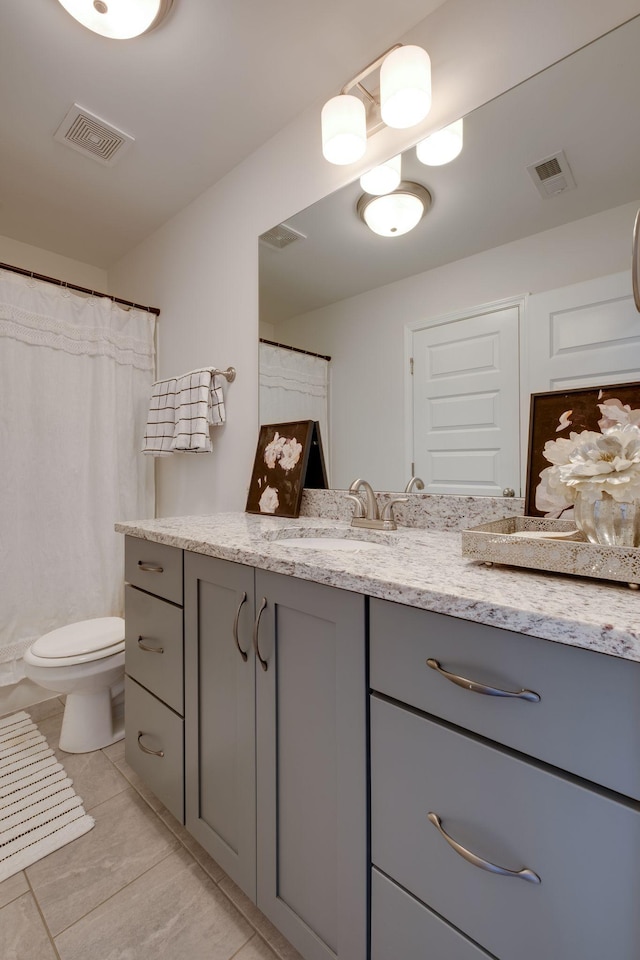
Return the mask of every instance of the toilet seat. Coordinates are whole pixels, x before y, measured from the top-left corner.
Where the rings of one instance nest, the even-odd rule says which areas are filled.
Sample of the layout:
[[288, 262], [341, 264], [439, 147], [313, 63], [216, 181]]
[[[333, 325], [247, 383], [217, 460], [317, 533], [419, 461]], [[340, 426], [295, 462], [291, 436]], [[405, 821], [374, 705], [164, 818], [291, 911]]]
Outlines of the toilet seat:
[[105, 658], [122, 652], [125, 646], [124, 637], [124, 620], [119, 617], [106, 617], [82, 621], [70, 624], [47, 633], [34, 642], [31, 647], [25, 654], [25, 660], [35, 665], [50, 666], [59, 666], [84, 663]]

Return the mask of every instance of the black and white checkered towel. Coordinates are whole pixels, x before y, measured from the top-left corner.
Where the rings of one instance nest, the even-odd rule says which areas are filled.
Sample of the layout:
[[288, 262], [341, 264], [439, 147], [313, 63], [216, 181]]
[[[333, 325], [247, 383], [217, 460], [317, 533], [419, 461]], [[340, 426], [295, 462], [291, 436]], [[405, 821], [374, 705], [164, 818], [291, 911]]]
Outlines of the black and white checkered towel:
[[148, 416], [142, 448], [143, 453], [155, 456], [168, 456], [173, 452], [172, 447], [176, 423], [176, 406], [177, 378], [154, 382], [151, 396]]
[[223, 395], [220, 378], [207, 369], [191, 373], [179, 378], [177, 382], [177, 396], [175, 428], [171, 448], [174, 452], [187, 452], [196, 453], [211, 452], [212, 448], [209, 430], [209, 426], [222, 424], [226, 421]]

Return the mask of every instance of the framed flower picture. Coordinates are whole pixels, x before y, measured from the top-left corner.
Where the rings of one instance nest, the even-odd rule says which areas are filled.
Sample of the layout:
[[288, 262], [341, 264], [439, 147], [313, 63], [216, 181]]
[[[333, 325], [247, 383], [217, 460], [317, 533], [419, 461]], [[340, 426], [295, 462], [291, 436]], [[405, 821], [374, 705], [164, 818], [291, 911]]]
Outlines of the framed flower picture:
[[526, 480], [525, 515], [536, 516], [558, 517], [571, 506], [566, 503], [553, 503], [541, 474], [550, 466], [550, 461], [543, 455], [546, 442], [570, 438], [571, 434], [579, 434], [586, 430], [599, 433], [611, 425], [607, 417], [619, 409], [622, 422], [640, 420], [640, 382], [531, 394], [528, 458]]
[[245, 512], [292, 518], [298, 518], [304, 486], [319, 489], [327, 489], [327, 479], [318, 422], [310, 420], [261, 425]]

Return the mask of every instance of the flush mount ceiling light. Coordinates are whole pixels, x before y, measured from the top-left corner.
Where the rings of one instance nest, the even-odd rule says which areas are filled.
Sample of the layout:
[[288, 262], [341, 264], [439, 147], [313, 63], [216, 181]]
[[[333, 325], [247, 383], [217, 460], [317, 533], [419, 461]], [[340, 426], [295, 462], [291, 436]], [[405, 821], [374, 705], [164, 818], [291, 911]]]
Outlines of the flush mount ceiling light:
[[[362, 157], [366, 149], [367, 135], [375, 132], [383, 125], [403, 129], [417, 124], [427, 116], [431, 106], [431, 81], [429, 56], [422, 48], [412, 45], [395, 44], [372, 62], [346, 84], [338, 96], [332, 98], [324, 105], [321, 118], [323, 155], [331, 163], [342, 165], [353, 163]], [[364, 86], [363, 81], [379, 69], [379, 91], [373, 91]], [[352, 93], [355, 88], [359, 94]]]
[[61, 4], [73, 17], [90, 30], [103, 36], [114, 39], [128, 39], [139, 36], [155, 28], [165, 17], [171, 8], [173, 0], [58, 0]]
[[373, 195], [383, 195], [394, 191], [399, 185], [401, 181], [401, 155], [397, 155], [370, 170], [360, 177], [360, 186], [367, 193]]
[[460, 154], [463, 144], [463, 120], [460, 119], [428, 137], [416, 145], [416, 153], [418, 160], [427, 165], [434, 166], [444, 165], [450, 162]]
[[409, 181], [402, 181], [397, 189], [391, 193], [380, 196], [361, 195], [356, 208], [358, 214], [371, 230], [380, 236], [389, 237], [399, 236], [412, 230], [420, 221], [432, 205], [432, 195], [423, 185]]

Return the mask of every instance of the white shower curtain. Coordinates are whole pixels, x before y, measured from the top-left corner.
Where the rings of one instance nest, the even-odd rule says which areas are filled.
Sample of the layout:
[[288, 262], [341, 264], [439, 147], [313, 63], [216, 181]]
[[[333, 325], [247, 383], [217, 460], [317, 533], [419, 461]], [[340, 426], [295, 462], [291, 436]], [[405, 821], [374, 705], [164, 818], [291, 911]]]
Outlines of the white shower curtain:
[[264, 424], [309, 419], [319, 422], [326, 469], [329, 474], [329, 362], [323, 358], [294, 351], [290, 349], [261, 342], [259, 346], [259, 388], [260, 422]]
[[21, 657], [27, 646], [45, 632], [76, 620], [123, 614], [123, 538], [112, 530], [116, 521], [154, 516], [152, 463], [140, 453], [154, 364], [153, 329], [155, 318], [143, 310], [124, 310], [105, 298], [78, 296], [65, 289], [0, 270], [0, 685], [12, 683], [24, 676]]

